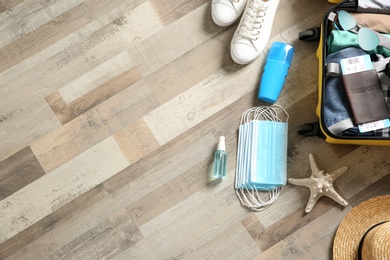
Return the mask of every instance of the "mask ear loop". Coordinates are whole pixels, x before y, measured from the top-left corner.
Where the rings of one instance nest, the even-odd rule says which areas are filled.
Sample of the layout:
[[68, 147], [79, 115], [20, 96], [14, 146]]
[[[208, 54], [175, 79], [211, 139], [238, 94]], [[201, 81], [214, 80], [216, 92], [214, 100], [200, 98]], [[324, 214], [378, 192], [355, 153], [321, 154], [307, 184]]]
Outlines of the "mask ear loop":
[[[264, 206], [258, 205], [257, 201], [255, 197], [255, 189], [249, 185], [250, 189], [249, 190], [246, 186], [245, 190], [245, 192], [243, 188], [236, 190], [236, 193], [242, 205], [250, 209], [257, 211], [262, 207]], [[249, 196], [249, 199], [247, 195], [246, 197], [246, 192]], [[241, 191], [241, 196], [240, 194]]]
[[[243, 206], [247, 208], [258, 212], [263, 210], [267, 208], [271, 205], [277, 200], [283, 189], [283, 186], [281, 186], [271, 191], [269, 191], [269, 197], [268, 201], [263, 201], [258, 193], [258, 191], [252, 188], [250, 191], [247, 187], [244, 191], [244, 188], [236, 189], [236, 194], [240, 201]], [[249, 197], [253, 200], [252, 201], [244, 194], [248, 193]], [[255, 196], [259, 198], [255, 199], [254, 193], [255, 192], [258, 194]]]
[[[284, 108], [278, 105], [273, 105], [269, 107], [260, 107], [256, 109], [256, 111], [254, 119], [256, 120], [260, 120], [260, 119], [277, 122], [283, 122], [288, 123], [289, 115]], [[282, 111], [283, 115], [284, 113], [285, 119], [284, 121], [277, 115], [281, 113]]]
[[[283, 189], [284, 185], [279, 186], [272, 190], [268, 191], [268, 200], [266, 201], [262, 199], [258, 190], [249, 183], [245, 184], [242, 183], [240, 188], [237, 185], [237, 180], [240, 179], [240, 175], [245, 174], [248, 169], [242, 168], [242, 165], [238, 165], [239, 160], [237, 158], [236, 179], [236, 194], [242, 206], [243, 206], [251, 210], [259, 212], [267, 208], [271, 205], [277, 200]], [[263, 119], [264, 120], [278, 122], [283, 122], [288, 123], [289, 115], [284, 108], [278, 105], [273, 105], [268, 107], [262, 106], [256, 108], [252, 108], [245, 111], [241, 117], [240, 121], [240, 125], [245, 125], [250, 123], [251, 121]], [[246, 152], [242, 151], [238, 151], [237, 153], [240, 157], [240, 164], [245, 162], [245, 158], [241, 157]], [[285, 115], [285, 120], [283, 120], [277, 115], [281, 112]], [[237, 148], [247, 150], [239, 143]]]

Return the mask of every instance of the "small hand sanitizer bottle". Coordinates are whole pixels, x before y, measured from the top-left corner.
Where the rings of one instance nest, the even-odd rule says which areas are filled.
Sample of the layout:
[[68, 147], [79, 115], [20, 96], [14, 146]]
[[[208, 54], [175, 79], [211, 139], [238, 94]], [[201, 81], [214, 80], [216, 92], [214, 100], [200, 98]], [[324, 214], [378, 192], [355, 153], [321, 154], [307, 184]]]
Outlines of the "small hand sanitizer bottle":
[[226, 173], [227, 155], [225, 145], [225, 138], [224, 136], [220, 136], [217, 150], [215, 153], [214, 158], [214, 172], [213, 174], [214, 178], [224, 178], [226, 177]]

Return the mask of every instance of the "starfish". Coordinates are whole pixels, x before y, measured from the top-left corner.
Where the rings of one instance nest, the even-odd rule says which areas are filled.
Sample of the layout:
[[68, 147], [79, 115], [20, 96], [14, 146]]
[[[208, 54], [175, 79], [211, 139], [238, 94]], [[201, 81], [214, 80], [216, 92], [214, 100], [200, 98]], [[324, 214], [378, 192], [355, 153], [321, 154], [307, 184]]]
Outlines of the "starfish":
[[342, 174], [347, 171], [348, 168], [344, 166], [330, 173], [325, 173], [324, 175], [324, 170], [320, 170], [315, 160], [314, 156], [310, 152], [309, 158], [312, 174], [309, 178], [298, 179], [290, 178], [288, 180], [291, 184], [308, 187], [310, 190], [310, 198], [305, 209], [306, 214], [310, 212], [320, 197], [325, 196], [329, 197], [343, 206], [347, 206], [348, 204], [335, 190], [333, 186], [333, 182]]

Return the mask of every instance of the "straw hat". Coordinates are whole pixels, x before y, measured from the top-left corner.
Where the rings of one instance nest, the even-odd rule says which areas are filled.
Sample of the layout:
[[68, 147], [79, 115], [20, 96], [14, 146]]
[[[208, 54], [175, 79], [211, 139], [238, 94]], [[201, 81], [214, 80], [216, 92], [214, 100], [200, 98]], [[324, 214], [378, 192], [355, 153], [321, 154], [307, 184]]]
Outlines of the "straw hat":
[[385, 195], [370, 199], [361, 203], [352, 209], [341, 222], [336, 233], [333, 246], [333, 256], [334, 260], [353, 260], [360, 259], [364, 260], [368, 259], [373, 260], [390, 260], [390, 195]]

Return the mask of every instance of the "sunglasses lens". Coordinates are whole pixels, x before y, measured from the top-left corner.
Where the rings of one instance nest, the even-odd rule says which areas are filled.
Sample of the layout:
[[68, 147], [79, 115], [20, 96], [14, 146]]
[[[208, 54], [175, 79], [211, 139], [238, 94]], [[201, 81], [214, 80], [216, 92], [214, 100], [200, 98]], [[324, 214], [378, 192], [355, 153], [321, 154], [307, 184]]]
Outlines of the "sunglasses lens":
[[343, 10], [342, 10], [338, 12], [338, 19], [341, 26], [343, 30], [350, 30], [356, 27], [357, 24], [356, 21], [352, 15], [347, 12]]
[[360, 28], [359, 32], [358, 33], [358, 41], [359, 45], [363, 50], [367, 51], [371, 51], [376, 48], [379, 44], [379, 39], [377, 35], [372, 31], [370, 29], [364, 28]]

